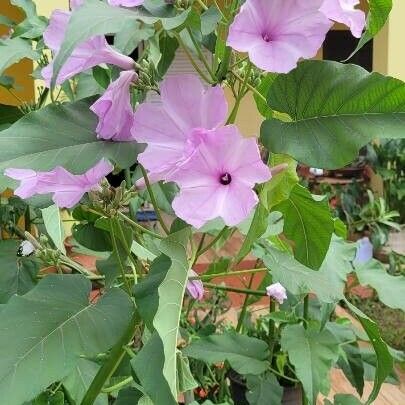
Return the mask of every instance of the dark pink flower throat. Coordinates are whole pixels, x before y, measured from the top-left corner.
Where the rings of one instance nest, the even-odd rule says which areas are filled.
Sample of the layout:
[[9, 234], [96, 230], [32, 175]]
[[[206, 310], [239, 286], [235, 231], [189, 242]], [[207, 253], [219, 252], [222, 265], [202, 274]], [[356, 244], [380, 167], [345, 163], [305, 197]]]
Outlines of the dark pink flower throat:
[[229, 173], [225, 173], [220, 176], [219, 180], [222, 185], [228, 185], [232, 182], [232, 178], [230, 174]]

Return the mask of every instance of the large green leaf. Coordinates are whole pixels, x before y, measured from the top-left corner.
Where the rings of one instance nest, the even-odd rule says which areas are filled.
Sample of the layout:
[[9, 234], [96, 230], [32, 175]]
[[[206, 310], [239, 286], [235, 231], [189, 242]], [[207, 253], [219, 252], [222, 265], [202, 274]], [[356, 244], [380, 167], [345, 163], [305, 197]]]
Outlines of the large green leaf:
[[308, 267], [315, 269], [319, 269], [323, 261], [328, 250], [334, 229], [334, 225], [327, 201], [316, 196], [312, 196], [310, 192], [302, 186], [297, 184], [293, 189], [287, 199], [273, 208], [283, 213], [284, 217], [284, 233], [286, 237], [294, 242], [294, 253], [297, 260]]
[[5, 304], [12, 296], [16, 294], [20, 295], [24, 294], [33, 288], [36, 284], [36, 278], [39, 268], [38, 264], [30, 258], [18, 258], [16, 254], [19, 246], [20, 242], [13, 240], [0, 241], [0, 304]]
[[331, 332], [325, 329], [321, 331], [306, 329], [301, 325], [287, 325], [283, 330], [281, 334], [281, 345], [283, 350], [287, 352], [291, 363], [295, 368], [297, 376], [302, 383], [309, 404], [315, 404], [318, 394], [321, 392], [327, 395], [330, 387], [329, 372], [331, 368], [338, 359], [339, 351], [339, 344]]
[[134, 24], [138, 21], [142, 21], [148, 24], [154, 24], [158, 19], [141, 10], [136, 10], [110, 6], [108, 4], [95, 0], [87, 0], [82, 6], [74, 10], [70, 19], [63, 43], [57, 56], [54, 61], [54, 80], [57, 76], [61, 68], [71, 54], [75, 47], [80, 43], [95, 35], [112, 34], [121, 31], [123, 25], [131, 22]]
[[386, 305], [392, 308], [405, 311], [405, 276], [395, 276], [389, 275], [383, 265], [378, 261], [373, 259], [366, 263], [355, 265], [356, 274], [361, 285], [368, 285], [372, 287], [377, 291], [379, 299]]
[[349, 308], [356, 316], [367, 334], [374, 349], [377, 359], [373, 388], [366, 403], [368, 405], [372, 403], [377, 397], [380, 390], [381, 386], [389, 375], [390, 375], [393, 369], [393, 359], [386, 344], [382, 339], [378, 328], [374, 321], [373, 321], [357, 308], [345, 299], [346, 304]]
[[280, 405], [282, 402], [283, 390], [274, 374], [266, 374], [262, 376], [247, 376], [247, 384], [248, 392], [246, 393], [246, 397], [250, 405]]
[[55, 245], [61, 252], [65, 254], [66, 252], [64, 241], [65, 238], [63, 226], [61, 221], [59, 208], [55, 204], [41, 210], [42, 216], [46, 230], [51, 239]]
[[342, 299], [345, 286], [346, 276], [352, 269], [350, 262], [354, 256], [354, 248], [346, 244], [340, 239], [334, 237], [324, 261], [319, 271], [315, 271], [303, 265], [294, 259], [289, 253], [283, 252], [265, 243], [256, 246], [254, 253], [257, 257], [261, 258], [266, 266], [271, 270], [274, 282], [280, 282], [287, 290], [296, 295], [314, 292], [322, 303], [334, 303]]
[[[131, 360], [131, 365], [140, 381], [144, 389], [155, 405], [177, 405], [177, 394], [174, 396], [164, 375], [163, 376], [163, 371], [165, 360], [162, 341], [156, 332], [154, 332], [140, 352]], [[177, 358], [175, 353], [175, 362]]]
[[[63, 384], [65, 388], [68, 392], [70, 396], [75, 402], [75, 403], [80, 404], [91, 383], [95, 377], [100, 367], [100, 365], [90, 360], [81, 357], [77, 363], [72, 372], [63, 380]], [[94, 403], [94, 405], [108, 405], [108, 399], [107, 394], [100, 394]]]
[[284, 122], [273, 119], [264, 122], [261, 131], [261, 140], [270, 150], [277, 153], [286, 153], [310, 166], [333, 169], [347, 165], [357, 157], [358, 150], [372, 140], [380, 138], [405, 138], [405, 86], [402, 81], [376, 73], [370, 73], [357, 65], [346, 65], [329, 61], [305, 61], [287, 75], [279, 75], [270, 89], [268, 100], [270, 107], [291, 117], [291, 122]]
[[324, 405], [363, 405], [361, 401], [357, 398], [350, 394], [336, 394], [334, 397], [334, 402], [332, 403], [327, 399], [325, 399], [325, 401]]
[[11, 124], [20, 119], [23, 115], [20, 109], [17, 107], [6, 105], [0, 105], [0, 125], [5, 124]]
[[368, 0], [369, 6], [369, 13], [367, 19], [367, 25], [366, 30], [361, 37], [357, 46], [355, 50], [349, 58], [355, 54], [358, 51], [368, 42], [383, 28], [387, 21], [390, 13], [392, 9], [393, 4], [392, 0]]
[[36, 12], [37, 13], [35, 4], [33, 0], [10, 0], [10, 4], [14, 5], [23, 9], [27, 17], [31, 17], [36, 16]]
[[264, 341], [244, 335], [237, 334], [233, 332], [227, 332], [223, 334], [205, 336], [200, 339], [193, 342], [183, 350], [183, 353], [189, 357], [210, 363], [217, 363], [227, 361], [236, 372], [246, 375], [246, 374], [259, 375], [266, 371], [269, 365], [267, 360], [268, 354], [268, 346]]
[[95, 133], [95, 129], [97, 125], [97, 117], [89, 109], [89, 105], [83, 101], [68, 103], [60, 105], [50, 105], [40, 110], [29, 113], [10, 127], [0, 133], [0, 188], [16, 185], [14, 181], [4, 176], [3, 171], [7, 168], [30, 168], [36, 170], [50, 170], [59, 164], [74, 173], [82, 173], [94, 165], [103, 157], [113, 160], [121, 167], [127, 167], [134, 163], [140, 148], [139, 144], [132, 142], [109, 142], [98, 140]]
[[10, 66], [16, 63], [25, 58], [36, 60], [39, 56], [38, 52], [34, 51], [32, 48], [31, 42], [24, 40], [20, 38], [12, 38], [8, 39], [0, 40], [0, 75]]
[[114, 345], [127, 328], [133, 311], [133, 305], [127, 295], [120, 289], [112, 289], [96, 303], [89, 303], [91, 283], [81, 275], [49, 275], [23, 297], [13, 296], [0, 314], [0, 391], [7, 400], [8, 405], [18, 405], [33, 398], [53, 382], [60, 380], [71, 373], [81, 356], [93, 356], [105, 351]]
[[190, 228], [186, 228], [178, 232], [171, 234], [164, 240], [160, 243], [159, 250], [171, 260], [171, 265], [158, 289], [159, 300], [159, 304], [153, 321], [153, 325], [163, 344], [164, 359], [163, 374], [170, 388], [174, 399], [177, 395], [177, 368], [176, 359], [177, 343], [179, 332], [179, 326], [182, 304], [187, 282], [189, 266], [187, 256], [187, 245], [190, 234]]

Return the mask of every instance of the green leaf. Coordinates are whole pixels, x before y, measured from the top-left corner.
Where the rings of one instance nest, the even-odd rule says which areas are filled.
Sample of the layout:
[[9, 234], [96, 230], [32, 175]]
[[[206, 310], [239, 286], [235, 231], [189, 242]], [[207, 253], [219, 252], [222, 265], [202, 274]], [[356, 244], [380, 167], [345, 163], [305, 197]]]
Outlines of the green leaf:
[[95, 35], [113, 34], [120, 31], [125, 24], [132, 22], [142, 21], [148, 24], [154, 24], [158, 19], [147, 14], [140, 9], [130, 9], [118, 7], [114, 7], [102, 2], [94, 0], [87, 0], [82, 6], [75, 9], [72, 14], [66, 31], [64, 40], [54, 61], [53, 81], [52, 86], [62, 67], [76, 46], [80, 43]]
[[153, 325], [159, 336], [163, 345], [164, 359], [163, 374], [169, 386], [174, 399], [177, 395], [177, 368], [176, 361], [177, 341], [179, 333], [179, 326], [182, 304], [188, 277], [189, 266], [187, 256], [187, 245], [190, 234], [190, 229], [186, 228], [178, 232], [170, 235], [160, 243], [159, 250], [165, 255], [171, 259], [171, 265], [166, 274], [164, 279], [158, 288], [159, 300], [159, 305], [153, 321]]
[[296, 170], [297, 166], [297, 162], [287, 155], [277, 154], [272, 153], [270, 158], [272, 167], [281, 164], [287, 164], [288, 166], [285, 170], [272, 177], [271, 181], [265, 184], [260, 195], [260, 199], [267, 209], [270, 210], [276, 205], [289, 198], [292, 191], [295, 186], [299, 181]]
[[368, 13], [366, 30], [361, 37], [357, 46], [353, 53], [349, 56], [348, 60], [356, 53], [368, 42], [383, 28], [387, 21], [393, 6], [392, 0], [368, 0], [369, 6], [369, 13]]
[[334, 225], [327, 201], [314, 198], [308, 190], [302, 186], [297, 184], [292, 190], [288, 199], [287, 199], [273, 208], [283, 213], [284, 219], [284, 233], [286, 237], [294, 242], [294, 248], [295, 258], [304, 265], [313, 269], [319, 269], [324, 259], [330, 245], [331, 238], [334, 231]]
[[118, 394], [116, 401], [115, 400], [114, 405], [131, 405], [138, 404], [138, 402], [141, 398], [143, 394], [138, 390], [136, 388], [130, 387], [129, 388], [121, 389]]
[[269, 107], [266, 101], [268, 93], [273, 83], [277, 76], [277, 74], [273, 73], [267, 73], [261, 80], [259, 85], [255, 89], [263, 96], [261, 97], [254, 92], [254, 99], [259, 112], [263, 117], [268, 118], [272, 118], [273, 112]]
[[188, 391], [190, 391], [199, 386], [194, 379], [190, 370], [189, 362], [188, 358], [184, 356], [179, 350], [177, 353], [177, 379], [178, 385], [177, 389], [178, 393], [182, 393]]
[[11, 240], [0, 241], [0, 304], [6, 304], [10, 298], [16, 294], [19, 295], [23, 295], [33, 288], [36, 284], [36, 276], [39, 270], [38, 263], [29, 258], [18, 258], [16, 254], [20, 243], [19, 241]]
[[105, 89], [109, 86], [110, 82], [110, 75], [109, 70], [104, 68], [100, 66], [97, 66], [93, 67], [92, 72], [94, 78], [98, 85], [104, 89]]
[[380, 333], [376, 324], [361, 311], [349, 302], [350, 301], [345, 300], [346, 304], [355, 315], [361, 324], [368, 336], [376, 354], [377, 358], [377, 362], [373, 388], [365, 405], [371, 404], [377, 397], [382, 385], [393, 369], [393, 359], [386, 344], [382, 339]]
[[12, 124], [20, 119], [23, 115], [23, 114], [18, 107], [11, 106], [5, 105], [0, 105], [0, 125], [5, 124]]
[[0, 313], [0, 356], [2, 360], [0, 364], [0, 391], [7, 399], [9, 405], [18, 405], [33, 398], [53, 382], [61, 380], [71, 373], [81, 356], [94, 356], [109, 349], [121, 337], [128, 325], [133, 311], [133, 305], [127, 295], [120, 289], [112, 289], [95, 303], [89, 303], [91, 283], [81, 275], [50, 275], [45, 278], [32, 290], [22, 297], [14, 296]]
[[164, 76], [172, 63], [175, 57], [176, 51], [179, 45], [177, 39], [166, 34], [163, 34], [160, 38], [159, 42], [159, 46], [161, 54], [161, 58], [159, 62], [157, 67], [157, 71], [160, 77]]
[[288, 352], [289, 359], [291, 363], [295, 368], [297, 376], [302, 383], [308, 401], [311, 405], [315, 404], [319, 391], [327, 395], [330, 387], [329, 372], [331, 368], [338, 359], [339, 344], [331, 332], [325, 329], [321, 331], [306, 329], [301, 325], [287, 325], [283, 330], [281, 334], [281, 345], [284, 351]]
[[363, 405], [361, 401], [352, 395], [350, 394], [336, 394], [334, 397], [334, 401], [332, 404], [327, 398], [325, 401], [325, 405]]
[[373, 259], [368, 262], [363, 264], [355, 264], [355, 272], [361, 285], [369, 285], [377, 291], [380, 301], [391, 308], [405, 310], [405, 277], [400, 275], [398, 276], [393, 276], [388, 274], [383, 264], [376, 260]]
[[244, 335], [237, 334], [234, 332], [225, 332], [224, 334], [210, 335], [202, 338], [193, 342], [183, 350], [183, 354], [188, 356], [211, 364], [227, 361], [236, 372], [243, 375], [250, 374], [255, 375], [259, 375], [266, 371], [269, 365], [267, 360], [268, 354], [268, 346], [264, 341]]
[[59, 208], [55, 204], [41, 210], [42, 216], [46, 230], [48, 234], [53, 242], [56, 248], [60, 250], [62, 253], [66, 254], [66, 251], [64, 243], [65, 236], [63, 226], [61, 221]]
[[[73, 371], [63, 380], [63, 384], [65, 388], [68, 392], [71, 398], [78, 404], [80, 404], [91, 383], [95, 377], [100, 367], [97, 363], [94, 362], [87, 359], [81, 358], [77, 363]], [[94, 403], [94, 405], [108, 405], [108, 399], [107, 394], [100, 394]]]
[[210, 6], [208, 9], [201, 14], [201, 31], [203, 35], [207, 35], [215, 31], [219, 22], [220, 22], [222, 17], [220, 12], [219, 11], [216, 6]]
[[74, 238], [78, 243], [87, 248], [99, 252], [103, 252], [112, 251], [112, 248], [110, 236], [108, 232], [97, 227], [91, 222], [75, 224], [72, 229], [72, 233]]
[[36, 7], [34, 1], [32, 0], [10, 0], [10, 3], [15, 6], [22, 8], [25, 13], [27, 17], [32, 17], [37, 15]]
[[249, 391], [246, 394], [246, 398], [250, 405], [280, 405], [282, 402], [283, 393], [283, 389], [278, 382], [274, 374], [267, 374], [263, 376], [247, 376], [247, 387]]
[[31, 112], [0, 134], [0, 188], [11, 187], [15, 186], [16, 182], [4, 176], [3, 171], [7, 168], [29, 168], [35, 170], [47, 171], [59, 165], [74, 173], [82, 173], [92, 167], [103, 157], [110, 159], [123, 168], [128, 167], [136, 161], [136, 157], [140, 149], [139, 145], [134, 142], [109, 142], [98, 140], [95, 133], [95, 129], [97, 125], [97, 117], [89, 109], [89, 105], [83, 101], [68, 103], [60, 105], [50, 105], [37, 111]]
[[[141, 383], [142, 386], [155, 405], [177, 405], [177, 392], [175, 398], [163, 373], [163, 369], [165, 360], [162, 341], [156, 332], [154, 332], [145, 345], [131, 361], [131, 365]], [[174, 358], [176, 361], [176, 356]]]
[[353, 259], [355, 250], [351, 245], [350, 248], [342, 241], [336, 237], [334, 237], [324, 261], [319, 271], [314, 271], [298, 262], [288, 253], [282, 252], [266, 243], [261, 244], [256, 246], [254, 253], [257, 257], [262, 259], [266, 267], [270, 269], [273, 276], [274, 282], [279, 282], [290, 292], [295, 295], [306, 294], [311, 292], [316, 294], [319, 300], [323, 303], [335, 303], [344, 297], [343, 291], [345, 287], [346, 275], [352, 270], [350, 262]]
[[277, 153], [287, 153], [299, 161], [313, 167], [334, 169], [345, 166], [357, 157], [359, 149], [372, 140], [386, 138], [405, 138], [404, 124], [405, 120], [405, 86], [402, 81], [376, 73], [370, 73], [357, 65], [346, 65], [329, 61], [305, 61], [288, 74], [278, 76], [270, 90], [268, 100], [270, 107], [279, 112], [289, 114], [292, 122], [283, 122], [275, 119], [264, 121], [261, 131], [261, 138], [265, 146], [270, 150]]
[[154, 35], [155, 31], [154, 27], [149, 25], [144, 24], [138, 21], [131, 21], [126, 22], [122, 27], [122, 29], [115, 34], [114, 39], [114, 46], [121, 52], [127, 55], [131, 54], [138, 46], [142, 41], [146, 41]]
[[24, 40], [20, 38], [9, 38], [11, 39], [0, 40], [0, 75], [10, 66], [16, 63], [25, 58], [28, 58], [34, 60], [38, 60], [39, 56], [38, 52], [34, 51], [32, 48], [31, 42]]

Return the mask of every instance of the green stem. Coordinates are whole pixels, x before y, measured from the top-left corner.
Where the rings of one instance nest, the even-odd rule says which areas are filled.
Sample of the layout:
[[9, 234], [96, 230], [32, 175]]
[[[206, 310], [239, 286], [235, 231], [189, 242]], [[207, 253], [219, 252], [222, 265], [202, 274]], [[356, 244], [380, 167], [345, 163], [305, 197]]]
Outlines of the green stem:
[[[304, 299], [303, 310], [303, 319], [306, 321], [308, 321], [309, 313], [309, 295], [306, 295]], [[307, 323], [309, 322], [304, 322], [304, 327], [307, 328]]]
[[[275, 322], [272, 318], [269, 321], [269, 354], [270, 364], [272, 364], [272, 361], [275, 343]], [[270, 314], [275, 311], [276, 307], [276, 303], [274, 299], [270, 297], [270, 305], [269, 312]]]
[[204, 4], [202, 0], [197, 0], [197, 3], [199, 3], [201, 7], [205, 10], [209, 9], [208, 8], [206, 4]]
[[133, 378], [131, 377], [129, 377], [112, 386], [102, 389], [101, 392], [106, 393], [110, 393], [120, 389], [130, 384], [133, 380]]
[[134, 221], [122, 213], [123, 212], [117, 211], [118, 215], [126, 222], [133, 227], [143, 233], [149, 234], [149, 235], [154, 237], [158, 239], [164, 239], [164, 236], [158, 234], [146, 228], [145, 228]]
[[125, 268], [121, 258], [120, 253], [118, 249], [118, 246], [116, 237], [113, 224], [117, 226], [118, 229], [119, 225], [119, 220], [115, 218], [113, 218], [110, 227], [111, 238], [113, 247], [113, 251], [115, 252], [116, 257], [119, 267], [125, 288], [125, 289], [130, 297], [131, 295], [131, 289], [125, 274]]
[[[266, 103], [267, 103], [267, 101], [266, 97], [262, 95], [259, 91], [248, 83], [246, 83], [246, 87], [250, 90], [256, 95], [263, 101]], [[234, 75], [242, 84], [244, 80], [238, 74], [233, 71], [231, 71], [232, 75]]]
[[220, 239], [227, 230], [229, 228], [225, 226], [211, 242], [210, 242], [196, 254], [195, 262], [196, 262], [198, 258], [214, 246]]
[[176, 37], [180, 45], [184, 51], [187, 57], [194, 68], [203, 80], [210, 84], [213, 84], [213, 82], [204, 74], [195, 61], [187, 47], [184, 43], [179, 35], [176, 35]]
[[215, 289], [225, 291], [251, 295], [263, 297], [267, 295], [265, 291], [260, 291], [247, 289], [237, 288], [221, 285], [219, 285], [211, 283], [204, 283], [204, 286], [211, 289]]
[[123, 348], [133, 338], [135, 326], [137, 318], [135, 311], [128, 326], [122, 337], [112, 349], [108, 358], [99, 370], [96, 376], [89, 387], [80, 405], [93, 405], [97, 397], [101, 391], [105, 383], [113, 374], [121, 362], [126, 352]]
[[31, 207], [27, 206], [24, 215], [24, 225], [25, 231], [30, 232], [31, 232], [31, 221], [30, 212], [30, 208]]
[[207, 62], [203, 53], [201, 50], [201, 48], [195, 38], [190, 28], [188, 26], [187, 28], [187, 32], [188, 32], [192, 42], [198, 54], [200, 60], [204, 65], [207, 71], [211, 77], [214, 82], [216, 81], [216, 78]]
[[88, 270], [82, 266], [78, 263], [66, 256], [62, 256], [60, 260], [61, 263], [75, 270], [89, 278], [95, 275], [94, 274], [94, 273], [89, 270]]
[[144, 178], [145, 184], [147, 189], [154, 209], [157, 216], [159, 222], [162, 228], [166, 234], [169, 234], [170, 232], [163, 219], [158, 205], [154, 194], [152, 188], [146, 171], [143, 166], [140, 166]]
[[285, 375], [270, 367], [269, 370], [276, 375], [282, 378], [295, 383], [299, 383], [299, 380], [286, 376]]
[[124, 170], [124, 174], [126, 183], [126, 188], [129, 189], [131, 188], [132, 184], [131, 172], [129, 168], [128, 168]]
[[[250, 295], [248, 294], [246, 294], [242, 308], [241, 312], [239, 316], [238, 321], [236, 328], [236, 332], [240, 332], [243, 326], [244, 321], [246, 317], [247, 310], [249, 302]], [[252, 274], [249, 281], [248, 288], [250, 290], [252, 286], [254, 277], [254, 274]]]
[[256, 269], [252, 269], [236, 271], [231, 271], [220, 273], [203, 275], [196, 277], [190, 277], [189, 280], [194, 280], [199, 279], [203, 281], [209, 281], [215, 278], [222, 277], [227, 277], [242, 276], [250, 274], [254, 274], [262, 272], [266, 272], [270, 271], [266, 268], [258, 268]]

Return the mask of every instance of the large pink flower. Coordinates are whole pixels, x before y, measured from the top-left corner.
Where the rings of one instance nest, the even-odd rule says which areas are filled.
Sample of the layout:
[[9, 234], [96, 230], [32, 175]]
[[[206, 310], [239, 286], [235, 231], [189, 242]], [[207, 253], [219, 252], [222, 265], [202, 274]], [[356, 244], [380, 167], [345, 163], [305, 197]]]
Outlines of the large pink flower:
[[208, 221], [219, 217], [223, 219], [226, 225], [234, 226], [246, 219], [259, 200], [253, 189], [255, 184], [265, 182], [272, 177], [269, 168], [262, 162], [257, 143], [256, 138], [244, 138], [239, 132], [236, 126], [229, 125], [215, 130], [196, 130], [193, 137], [198, 139], [197, 146], [193, 154], [170, 178], [180, 186], [180, 192], [175, 198], [172, 205], [177, 216], [199, 229]]
[[287, 73], [296, 67], [299, 59], [303, 58], [307, 59], [315, 56], [332, 24], [319, 10], [324, 0], [248, 0], [243, 5], [239, 13], [230, 27], [227, 44], [237, 51], [248, 52], [250, 60], [258, 67], [266, 71], [282, 73]]
[[31, 197], [36, 194], [46, 194], [53, 193], [53, 200], [55, 204], [62, 208], [70, 208], [77, 204], [86, 192], [97, 189], [101, 180], [113, 170], [113, 166], [107, 160], [103, 159], [85, 173], [80, 175], [74, 175], [62, 167], [59, 166], [48, 172], [38, 172], [28, 169], [15, 169], [11, 168], [5, 170], [5, 175], [21, 182], [20, 186], [15, 190], [15, 194], [24, 199]]
[[[60, 84], [79, 73], [102, 63], [106, 63], [115, 65], [123, 69], [128, 70], [133, 69], [134, 61], [129, 57], [121, 54], [109, 46], [104, 36], [95, 36], [78, 45], [74, 50], [60, 71], [56, 83]], [[63, 42], [71, 14], [65, 11], [56, 10], [51, 14], [50, 22], [44, 33], [44, 43], [57, 55]], [[53, 72], [53, 62], [42, 69], [42, 76], [49, 87]]]
[[228, 108], [223, 89], [219, 86], [205, 88], [197, 77], [193, 75], [168, 76], [160, 85], [161, 103], [149, 102], [141, 104], [135, 113], [132, 135], [138, 142], [147, 143], [146, 151], [139, 155], [138, 160], [149, 172], [152, 181], [167, 180], [170, 176], [189, 156], [192, 151], [189, 141], [193, 130], [197, 128], [212, 129], [224, 124], [227, 116]]
[[127, 8], [139, 6], [143, 4], [144, 2], [144, 0], [108, 0], [108, 3], [113, 6], [116, 6], [129, 7]]
[[117, 141], [128, 141], [133, 140], [131, 133], [131, 129], [133, 125], [134, 114], [130, 99], [130, 86], [138, 77], [134, 71], [125, 71], [120, 73], [119, 78], [110, 84], [105, 92], [90, 108], [99, 118], [99, 122], [96, 130], [98, 138], [107, 139], [111, 139]]
[[325, 14], [325, 16], [331, 20], [344, 24], [349, 27], [354, 37], [360, 38], [363, 30], [365, 26], [366, 21], [364, 12], [354, 7], [360, 4], [360, 0], [324, 0], [324, 1], [320, 10]]

